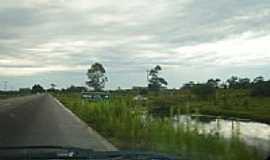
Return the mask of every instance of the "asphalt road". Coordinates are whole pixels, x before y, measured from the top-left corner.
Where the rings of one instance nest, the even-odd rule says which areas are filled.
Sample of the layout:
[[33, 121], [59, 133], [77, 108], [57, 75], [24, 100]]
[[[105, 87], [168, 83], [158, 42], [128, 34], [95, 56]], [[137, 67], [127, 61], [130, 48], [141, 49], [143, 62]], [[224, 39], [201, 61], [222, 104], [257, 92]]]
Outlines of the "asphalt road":
[[85, 148], [102, 151], [115, 150], [116, 148], [84, 123], [80, 121], [77, 117], [68, 110], [59, 102], [53, 97], [49, 95], [35, 95], [24, 97], [14, 98], [0, 101], [0, 146], [39, 146], [43, 145], [62, 146], [68, 146]]

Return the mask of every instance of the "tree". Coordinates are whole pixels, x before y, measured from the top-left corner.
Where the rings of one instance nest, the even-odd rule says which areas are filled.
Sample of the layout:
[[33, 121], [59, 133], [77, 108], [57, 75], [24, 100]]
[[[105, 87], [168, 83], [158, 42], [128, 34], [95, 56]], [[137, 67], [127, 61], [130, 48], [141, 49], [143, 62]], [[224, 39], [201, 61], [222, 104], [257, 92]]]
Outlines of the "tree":
[[208, 84], [214, 87], [214, 88], [218, 88], [219, 87], [219, 83], [221, 80], [217, 78], [218, 79], [210, 79], [207, 81], [207, 85]]
[[231, 78], [227, 80], [228, 84], [229, 89], [230, 88], [237, 89], [238, 87], [238, 77], [234, 76], [231, 77]]
[[82, 86], [77, 86], [71, 85], [70, 87], [65, 90], [68, 92], [83, 92], [87, 91], [87, 88], [86, 88]]
[[254, 96], [260, 96], [269, 97], [270, 95], [270, 81], [261, 81], [263, 82], [259, 82], [255, 84], [254, 85], [251, 90], [251, 95]]
[[[221, 80], [217, 78], [218, 79], [209, 79], [206, 84], [210, 86], [207, 88], [211, 88], [211, 92], [212, 92], [213, 89], [215, 96], [215, 105], [217, 102], [217, 89], [219, 88], [219, 84]], [[208, 93], [211, 95], [213, 93]]]
[[156, 67], [150, 70], [149, 75], [149, 82], [148, 86], [150, 90], [158, 91], [162, 88], [161, 87], [168, 85], [167, 81], [164, 78], [160, 77], [159, 78], [159, 73], [162, 69], [158, 64]]
[[251, 87], [250, 79], [248, 78], [239, 78], [238, 82], [239, 88], [243, 89], [247, 89]]
[[255, 78], [252, 83], [255, 84], [259, 83], [264, 81], [264, 77], [260, 76], [259, 76]]
[[52, 83], [50, 84], [51, 88], [47, 89], [48, 92], [56, 92], [58, 90], [55, 89], [56, 85]]
[[195, 85], [194, 81], [190, 81], [190, 82], [184, 84], [181, 88], [183, 90], [189, 90]]
[[227, 80], [228, 84], [229, 84], [229, 88], [234, 89], [247, 89], [251, 88], [251, 84], [252, 85], [249, 78], [239, 78], [235, 76], [232, 76], [231, 78]]
[[39, 84], [35, 84], [32, 88], [32, 93], [41, 93], [45, 92], [44, 88], [40, 85]]
[[228, 84], [227, 86], [226, 82], [224, 82], [220, 84], [220, 88], [227, 89], [228, 88]]
[[212, 85], [207, 83], [202, 83], [200, 84], [196, 84], [191, 88], [191, 92], [199, 97], [204, 98], [211, 97], [209, 96], [214, 96], [216, 92], [216, 88]]
[[94, 89], [96, 91], [101, 91], [105, 86], [105, 84], [108, 80], [106, 76], [105, 75], [106, 72], [105, 69], [102, 64], [98, 63], [94, 63], [88, 71], [87, 74], [89, 81], [86, 82], [86, 83], [89, 87]]

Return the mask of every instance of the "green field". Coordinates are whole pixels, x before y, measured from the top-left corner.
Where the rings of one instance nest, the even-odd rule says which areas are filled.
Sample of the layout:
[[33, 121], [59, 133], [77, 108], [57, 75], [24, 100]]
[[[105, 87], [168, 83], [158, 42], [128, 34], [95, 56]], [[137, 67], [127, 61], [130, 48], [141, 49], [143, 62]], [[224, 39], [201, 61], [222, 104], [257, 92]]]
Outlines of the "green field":
[[[121, 149], [136, 149], [154, 151], [173, 154], [180, 156], [185, 156], [190, 157], [194, 160], [261, 160], [262, 158], [256, 149], [248, 146], [239, 139], [237, 134], [228, 139], [216, 134], [199, 133], [196, 127], [192, 129], [183, 125], [174, 126], [172, 120], [169, 118], [152, 118], [149, 114], [145, 114], [145, 111], [153, 110], [157, 112], [156, 108], [153, 109], [154, 104], [161, 100], [166, 105], [170, 103], [175, 103], [174, 100], [182, 96], [183, 101], [179, 99], [174, 107], [169, 107], [170, 117], [176, 112], [180, 113], [187, 112], [187, 109], [185, 101], [185, 94], [175, 93], [166, 98], [164, 95], [149, 95], [150, 99], [146, 102], [133, 102], [131, 94], [128, 96], [120, 96], [118, 94], [114, 94], [111, 100], [100, 102], [87, 102], [82, 100], [78, 94], [59, 94], [55, 96], [67, 107], [84, 121], [94, 128], [105, 137], [111, 141], [114, 145]], [[197, 113], [199, 109], [194, 109], [200, 107], [200, 111], [206, 112], [214, 107], [207, 104], [213, 104], [211, 100], [197, 100], [194, 102], [190, 103], [189, 111], [196, 110]], [[219, 110], [217, 111], [223, 111], [222, 104], [218, 104]], [[244, 109], [244, 105], [242, 105], [237, 112]], [[249, 106], [251, 107], [253, 103], [249, 102]], [[216, 104], [222, 100], [217, 100]], [[208, 107], [204, 107], [206, 103]], [[166, 99], [166, 101], [161, 99]]]

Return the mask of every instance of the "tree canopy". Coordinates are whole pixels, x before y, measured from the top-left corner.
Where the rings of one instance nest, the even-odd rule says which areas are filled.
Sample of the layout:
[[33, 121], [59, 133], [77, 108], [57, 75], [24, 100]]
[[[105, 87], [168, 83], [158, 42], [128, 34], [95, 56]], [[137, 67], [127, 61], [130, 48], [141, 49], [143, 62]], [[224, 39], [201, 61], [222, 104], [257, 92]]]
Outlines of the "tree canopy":
[[217, 88], [219, 87], [219, 83], [221, 80], [217, 78], [218, 79], [209, 79], [207, 82], [207, 84], [211, 85], [212, 87]]
[[269, 81], [265, 81], [264, 78], [260, 76], [260, 77], [255, 78], [252, 84], [251, 95], [254, 96], [268, 96], [269, 98], [270, 94], [270, 79]]
[[45, 92], [44, 88], [40, 85], [39, 84], [35, 84], [32, 88], [32, 93], [41, 93]]
[[251, 82], [249, 78], [240, 78], [236, 76], [233, 76], [227, 80], [228, 86], [229, 88], [234, 89], [247, 89], [251, 87]]
[[87, 91], [87, 88], [82, 86], [76, 86], [72, 85], [65, 90], [65, 91], [70, 92], [83, 92]]
[[155, 68], [151, 69], [148, 76], [149, 76], [148, 79], [149, 77], [149, 82], [148, 86], [150, 90], [154, 90], [157, 91], [161, 89], [161, 87], [166, 86], [168, 85], [167, 81], [163, 78], [159, 76], [159, 72], [162, 70], [161, 66], [157, 65]]
[[108, 80], [105, 74], [106, 74], [105, 68], [104, 68], [102, 64], [98, 63], [94, 63], [90, 68], [89, 70], [88, 68], [87, 74], [89, 81], [86, 82], [86, 83], [89, 87], [94, 89], [96, 91], [100, 91], [104, 89], [105, 85], [105, 84]]

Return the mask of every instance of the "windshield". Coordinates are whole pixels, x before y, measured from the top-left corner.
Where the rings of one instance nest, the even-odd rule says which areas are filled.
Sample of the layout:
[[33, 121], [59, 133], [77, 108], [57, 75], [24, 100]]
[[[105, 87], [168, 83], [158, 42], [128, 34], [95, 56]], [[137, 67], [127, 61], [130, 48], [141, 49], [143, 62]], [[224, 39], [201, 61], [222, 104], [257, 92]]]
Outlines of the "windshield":
[[[0, 155], [0, 159], [10, 158], [57, 159], [79, 158], [94, 159], [100, 155], [105, 155], [105, 159], [153, 159], [172, 158], [198, 160], [265, 160], [270, 154], [270, 55], [270, 1], [230, 0], [209, 1], [204, 0], [37, 0], [0, 0]], [[112, 153], [117, 156], [111, 158]], [[143, 156], [138, 158], [138, 153]]]

